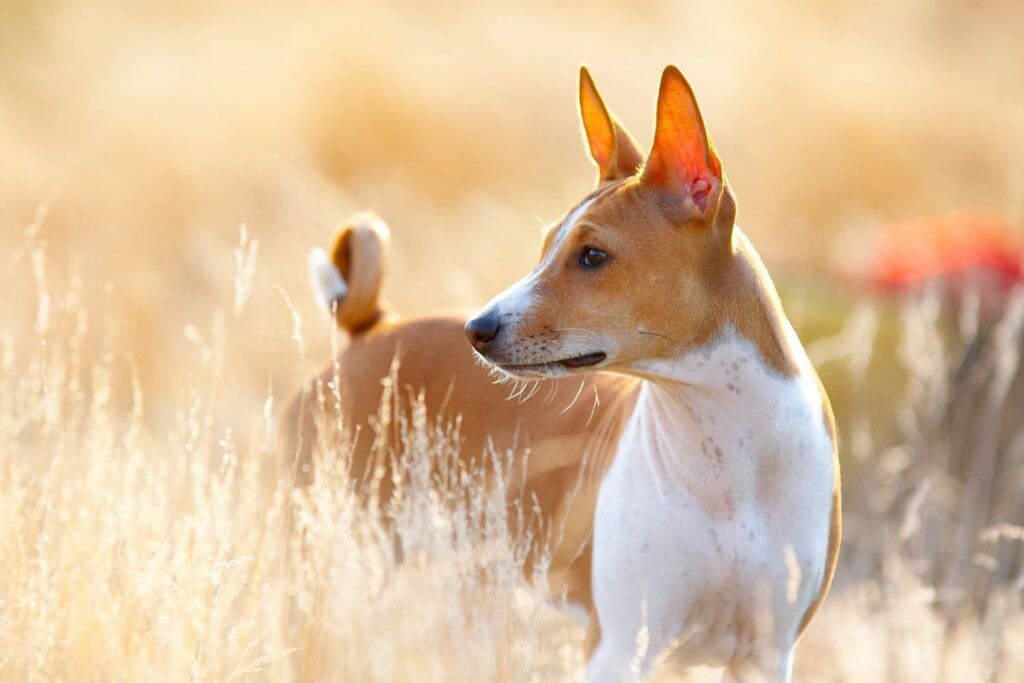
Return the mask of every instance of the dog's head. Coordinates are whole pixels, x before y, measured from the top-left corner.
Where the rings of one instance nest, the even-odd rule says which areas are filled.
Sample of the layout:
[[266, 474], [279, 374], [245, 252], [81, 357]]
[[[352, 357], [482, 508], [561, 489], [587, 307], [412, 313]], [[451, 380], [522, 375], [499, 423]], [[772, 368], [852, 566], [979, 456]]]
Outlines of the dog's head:
[[598, 187], [547, 230], [539, 263], [532, 273], [495, 298], [465, 326], [472, 345], [485, 360], [515, 376], [555, 376], [596, 369], [637, 370], [645, 361], [669, 357], [712, 338], [720, 324], [714, 292], [723, 285], [721, 275], [732, 259], [735, 204], [690, 87], [677, 68], [670, 66], [664, 71], [658, 97], [655, 139], [646, 162], [634, 141], [605, 106], [585, 67], [580, 76], [580, 115], [588, 149], [599, 170]]

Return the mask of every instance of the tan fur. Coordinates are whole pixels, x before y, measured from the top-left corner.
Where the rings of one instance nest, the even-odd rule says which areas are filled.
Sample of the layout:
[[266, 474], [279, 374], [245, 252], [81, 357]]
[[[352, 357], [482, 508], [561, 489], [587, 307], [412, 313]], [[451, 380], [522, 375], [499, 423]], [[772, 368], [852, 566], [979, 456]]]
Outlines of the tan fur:
[[[381, 219], [371, 212], [364, 212], [351, 217], [339, 231], [330, 250], [330, 259], [348, 285], [348, 292], [342, 301], [336, 306], [335, 315], [338, 325], [351, 333], [357, 333], [373, 325], [388, 311], [379, 297], [384, 275], [387, 269], [389, 236], [381, 227]], [[353, 254], [358, 254], [358, 258], [353, 258]]]

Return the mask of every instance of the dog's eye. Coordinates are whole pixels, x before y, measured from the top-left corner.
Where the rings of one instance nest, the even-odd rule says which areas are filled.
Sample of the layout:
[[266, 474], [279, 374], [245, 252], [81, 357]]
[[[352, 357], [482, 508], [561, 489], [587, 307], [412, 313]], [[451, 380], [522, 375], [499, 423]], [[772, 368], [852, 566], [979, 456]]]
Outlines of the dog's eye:
[[605, 251], [591, 247], [585, 247], [582, 252], [580, 258], [580, 263], [587, 268], [595, 269], [604, 264], [608, 257], [608, 255]]

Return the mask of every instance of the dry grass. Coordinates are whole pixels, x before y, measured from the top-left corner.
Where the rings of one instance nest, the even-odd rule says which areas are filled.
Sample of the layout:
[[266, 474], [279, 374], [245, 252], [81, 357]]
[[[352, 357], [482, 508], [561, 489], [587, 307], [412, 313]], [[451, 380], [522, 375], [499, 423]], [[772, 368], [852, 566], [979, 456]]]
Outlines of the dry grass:
[[[231, 405], [235, 395], [225, 371], [226, 333], [237, 319], [219, 315], [211, 331], [187, 330], [199, 353], [182, 387], [173, 427], [165, 436], [150, 435], [145, 425], [144, 397], [131, 361], [108, 346], [94, 367], [80, 362], [89, 329], [79, 305], [81, 282], [65, 290], [48, 289], [44, 254], [31, 232], [25, 249], [39, 285], [38, 344], [26, 349], [5, 342], [0, 380], [0, 507], [0, 642], [8, 644], [0, 655], [2, 680], [292, 680], [420, 680], [561, 679], [579, 667], [578, 635], [521, 580], [522, 553], [508, 532], [508, 511], [501, 493], [489, 494], [475, 474], [444, 467], [444, 487], [431, 480], [432, 466], [457, 460], [457, 434], [450, 426], [432, 424], [421, 408], [408, 415], [382, 409], [380, 427], [389, 432], [394, 421], [408, 450], [395, 503], [383, 514], [358, 506], [345, 466], [345, 451], [330, 450], [311, 487], [299, 489], [277, 473], [272, 431], [273, 397], [268, 397], [261, 418], [239, 423]], [[129, 382], [128, 402], [119, 403], [120, 383]], [[242, 258], [236, 304], [249, 262]]]
[[[431, 467], [456, 460], [457, 433], [417, 410], [403, 415], [387, 400], [379, 418], [385, 431], [395, 422], [408, 449], [395, 502], [380, 514], [357, 505], [344, 465], [346, 452], [321, 445], [322, 462], [313, 486], [298, 490], [278, 470], [272, 428], [274, 394], [253, 415], [245, 412], [228, 367], [228, 338], [244, 333], [245, 293], [251, 288], [255, 248], [244, 233], [236, 253], [236, 281], [209, 329], [186, 328], [196, 356], [183, 366], [172, 429], [160, 434], [147, 425], [144, 395], [131, 354], [118, 349], [111, 333], [94, 329], [81, 305], [81, 280], [54, 287], [38, 225], [27, 231], [16, 271], [36, 286], [35, 344], [19, 343], [5, 334], [0, 364], [0, 642], [11, 644], [0, 656], [0, 677], [6, 680], [183, 680], [565, 680], [580, 676], [580, 632], [521, 580], [522, 543], [512, 537], [501, 487], [489, 491], [474, 474], [441, 467], [446, 476], [431, 478]], [[1019, 352], [1024, 325], [1024, 291], [1014, 296], [1004, 317], [985, 331], [965, 311], [959, 338], [943, 326], [935, 296], [906, 304], [898, 330], [906, 392], [900, 399], [902, 429], [888, 445], [863, 414], [848, 418], [847, 534], [837, 589], [799, 650], [800, 681], [1019, 680], [1024, 673], [1020, 492], [1024, 432], [1013, 418], [1024, 404]], [[821, 366], [841, 365], [852, 390], [865, 391], [874, 353], [885, 348], [883, 311], [865, 307], [839, 334], [810, 346]], [[102, 351], [95, 362], [82, 357], [94, 334]], [[334, 396], [329, 385], [321, 388], [328, 417]], [[300, 324], [292, 341], [299, 355], [305, 346]], [[507, 463], [508, 454], [480, 454]]]
[[579, 633], [519, 579], [520, 544], [510, 537], [502, 498], [469, 477], [429, 486], [422, 462], [452, 457], [451, 431], [421, 415], [395, 416], [411, 447], [402, 497], [383, 520], [355, 507], [342, 467], [323, 467], [313, 488], [297, 492], [275, 474], [271, 417], [296, 379], [330, 351], [332, 342], [305, 291], [304, 254], [351, 211], [373, 205], [393, 224], [396, 252], [385, 295], [402, 311], [478, 304], [526, 271], [536, 254], [538, 218], [558, 215], [591, 182], [574, 129], [572, 82], [578, 61], [588, 61], [610, 104], [642, 140], [649, 140], [653, 91], [662, 65], [678, 62], [694, 83], [741, 203], [741, 222], [784, 282], [787, 307], [836, 401], [846, 476], [846, 538], [835, 591], [797, 652], [797, 678], [809, 681], [1024, 681], [1023, 533], [1024, 521], [1024, 371], [1019, 367], [1024, 299], [1011, 296], [998, 321], [948, 306], [939, 291], [901, 303], [870, 301], [828, 284], [821, 264], [862, 255], [871, 232], [890, 220], [957, 209], [984, 209], [1024, 223], [1024, 75], [1024, 8], [1016, 2], [789, 3], [766, 16], [760, 3], [675, 7], [676, 3], [572, 3], [555, 8], [532, 3], [244, 3], [13, 2], [0, 5], [0, 424], [0, 679], [562, 680], [580, 677]]

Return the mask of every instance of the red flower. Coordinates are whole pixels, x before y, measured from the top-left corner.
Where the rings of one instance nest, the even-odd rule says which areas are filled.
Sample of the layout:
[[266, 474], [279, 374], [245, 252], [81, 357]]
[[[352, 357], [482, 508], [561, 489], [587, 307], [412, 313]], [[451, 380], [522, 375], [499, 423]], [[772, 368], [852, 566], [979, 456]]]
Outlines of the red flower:
[[902, 291], [915, 288], [935, 278], [952, 280], [969, 273], [983, 275], [985, 280], [1004, 290], [1024, 281], [1024, 241], [1009, 223], [999, 218], [980, 214], [958, 213], [906, 222], [890, 226], [881, 235], [869, 278], [873, 287], [889, 291]]

